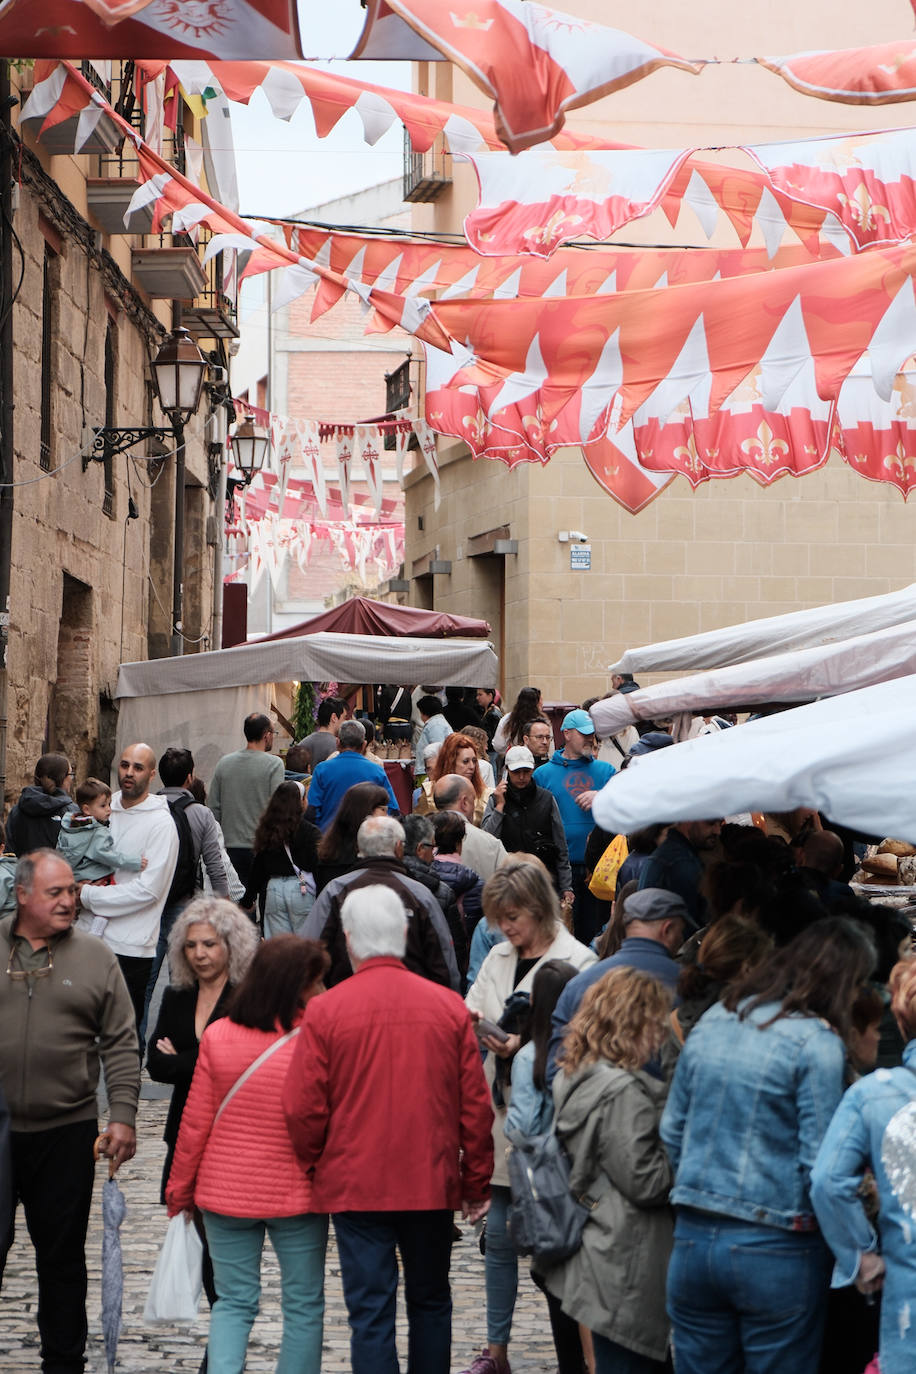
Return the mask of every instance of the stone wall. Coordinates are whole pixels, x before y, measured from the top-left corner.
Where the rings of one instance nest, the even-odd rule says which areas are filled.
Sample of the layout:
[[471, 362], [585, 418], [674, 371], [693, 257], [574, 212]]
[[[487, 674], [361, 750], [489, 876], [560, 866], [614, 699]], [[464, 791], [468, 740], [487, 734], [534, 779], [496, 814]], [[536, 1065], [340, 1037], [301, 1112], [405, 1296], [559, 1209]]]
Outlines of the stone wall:
[[[124, 310], [124, 279], [119, 294], [109, 289], [118, 269], [106, 253], [88, 247], [92, 232], [79, 233], [79, 216], [71, 213], [72, 234], [57, 205], [46, 204], [34, 188], [22, 188], [14, 226], [24, 254], [24, 275], [14, 308], [15, 473], [17, 484], [13, 517], [6, 802], [14, 800], [45, 747], [68, 753], [79, 780], [89, 771], [106, 775], [113, 745], [110, 715], [119, 662], [146, 658], [151, 650], [149, 604], [164, 605], [166, 633], [171, 602], [171, 501], [159, 501], [160, 541], [166, 556], [150, 563], [151, 514], [156, 480], [172, 485], [169, 459], [160, 470], [140, 458], [113, 457], [110, 506], [105, 507], [105, 473], [102, 463], [92, 462], [84, 473], [80, 455], [86, 429], [105, 423], [105, 334], [112, 320], [115, 346], [114, 424], [165, 423], [149, 406], [147, 331], [155, 331], [155, 320], [137, 295], [135, 310]], [[186, 568], [193, 572], [191, 633], [199, 636], [209, 626], [212, 597], [212, 556], [200, 534], [205, 522], [195, 506], [186, 541]], [[43, 475], [40, 459], [42, 387], [42, 300], [46, 243], [52, 251], [51, 421], [50, 467], [57, 471]], [[188, 433], [188, 485], [206, 485], [206, 460], [193, 422]], [[128, 520], [128, 501], [133, 498], [139, 518]]]

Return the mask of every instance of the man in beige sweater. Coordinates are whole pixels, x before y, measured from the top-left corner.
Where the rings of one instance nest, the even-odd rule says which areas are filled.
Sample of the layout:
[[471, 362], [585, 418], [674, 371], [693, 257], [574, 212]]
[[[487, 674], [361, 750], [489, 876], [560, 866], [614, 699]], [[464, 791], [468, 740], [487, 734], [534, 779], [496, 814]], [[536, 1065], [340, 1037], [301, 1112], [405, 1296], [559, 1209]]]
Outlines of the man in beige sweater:
[[[135, 1154], [135, 1119], [139, 1088], [139, 1066], [134, 1011], [116, 956], [101, 939], [73, 927], [77, 889], [70, 866], [55, 850], [39, 849], [19, 860], [15, 876], [17, 911], [0, 922], [0, 957], [6, 961], [6, 975], [0, 983], [0, 1078], [10, 1111], [13, 1202], [21, 1200], [36, 1255], [42, 1368], [61, 1374], [82, 1372], [87, 1333], [85, 1244], [94, 1178], [93, 1145], [98, 1131], [97, 1102], [99, 1059], [104, 1066], [110, 1118], [103, 1137], [103, 1150], [117, 1167]], [[0, 1275], [12, 1235], [0, 1239]]]

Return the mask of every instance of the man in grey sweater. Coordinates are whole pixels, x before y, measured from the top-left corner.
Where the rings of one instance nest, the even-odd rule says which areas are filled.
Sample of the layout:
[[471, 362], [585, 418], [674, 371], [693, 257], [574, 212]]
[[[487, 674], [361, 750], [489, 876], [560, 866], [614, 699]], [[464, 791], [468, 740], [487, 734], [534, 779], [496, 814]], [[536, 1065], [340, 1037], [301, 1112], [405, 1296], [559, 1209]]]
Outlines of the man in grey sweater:
[[252, 857], [252, 845], [257, 824], [272, 794], [284, 779], [283, 760], [271, 753], [275, 734], [268, 717], [260, 713], [253, 713], [244, 720], [245, 748], [221, 758], [216, 765], [207, 801], [211, 811], [222, 827], [228, 854], [240, 878], [247, 883]]

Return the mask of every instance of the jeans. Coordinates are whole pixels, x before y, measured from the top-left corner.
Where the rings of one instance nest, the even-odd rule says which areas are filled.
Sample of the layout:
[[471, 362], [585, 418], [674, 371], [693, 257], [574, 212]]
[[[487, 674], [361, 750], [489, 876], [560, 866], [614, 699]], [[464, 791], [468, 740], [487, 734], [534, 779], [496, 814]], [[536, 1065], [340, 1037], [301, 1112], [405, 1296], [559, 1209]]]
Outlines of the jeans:
[[408, 1212], [341, 1212], [333, 1215], [351, 1334], [351, 1374], [399, 1374], [395, 1329], [398, 1272], [396, 1251], [400, 1252], [403, 1270], [408, 1327], [408, 1374], [450, 1374], [452, 1302], [449, 1281], [453, 1220], [450, 1210]]
[[818, 1368], [831, 1262], [820, 1233], [797, 1233], [683, 1208], [678, 1210], [674, 1248], [668, 1272], [668, 1312], [673, 1324], [676, 1374], [810, 1374]]
[[202, 1212], [218, 1295], [212, 1310], [208, 1343], [208, 1374], [243, 1374], [249, 1334], [259, 1309], [261, 1255], [266, 1231], [279, 1260], [281, 1275], [282, 1338], [276, 1374], [300, 1374], [321, 1369], [324, 1304], [324, 1269], [328, 1227], [327, 1215], [308, 1214], [262, 1219], [239, 1218], [206, 1211]]
[[[86, 1301], [87, 1285], [85, 1246], [95, 1172], [92, 1147], [99, 1130], [95, 1119], [35, 1132], [12, 1132], [11, 1141], [14, 1198], [23, 1202], [27, 1227], [35, 1250], [38, 1285], [37, 1323], [41, 1341], [41, 1357], [43, 1374], [82, 1374], [87, 1333]], [[0, 1246], [0, 1278], [7, 1251]], [[11, 1222], [7, 1244], [13, 1241], [13, 1226]]]
[[263, 914], [263, 930], [265, 939], [279, 935], [298, 934], [312, 907], [316, 896], [310, 891], [302, 892], [298, 878], [291, 876], [270, 878], [265, 895]]
[[166, 905], [162, 912], [158, 942], [145, 992], [143, 1015], [139, 1029], [141, 1052], [145, 1051], [149, 1009], [162, 964], [167, 954], [168, 938], [176, 920], [190, 901], [191, 897], [184, 897]]
[[596, 1374], [664, 1374], [671, 1366], [666, 1362], [659, 1362], [620, 1345], [598, 1333], [592, 1332]]
[[509, 1187], [493, 1185], [491, 1189], [491, 1203], [486, 1222], [485, 1277], [487, 1317], [487, 1338], [489, 1343], [507, 1345], [509, 1341], [518, 1285], [518, 1256], [509, 1236], [507, 1226], [508, 1209], [511, 1202], [511, 1193]]

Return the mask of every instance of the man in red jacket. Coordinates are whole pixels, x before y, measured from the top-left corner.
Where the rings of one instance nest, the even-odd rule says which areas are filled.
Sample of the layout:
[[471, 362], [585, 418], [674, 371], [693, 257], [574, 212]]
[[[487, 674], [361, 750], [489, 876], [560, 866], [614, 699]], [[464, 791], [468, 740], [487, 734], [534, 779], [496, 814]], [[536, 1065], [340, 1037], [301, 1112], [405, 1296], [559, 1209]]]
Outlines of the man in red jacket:
[[395, 1335], [398, 1250], [403, 1265], [408, 1322], [408, 1374], [449, 1374], [451, 1339], [450, 1257], [454, 1210], [474, 1223], [487, 1213], [493, 1160], [490, 1095], [483, 1074], [479, 1047], [465, 1005], [455, 993], [409, 972], [403, 965], [407, 927], [405, 909], [391, 888], [368, 885], [349, 894], [340, 914], [355, 975], [309, 1003], [284, 1089], [284, 1108], [293, 1146], [312, 1176], [312, 1207], [333, 1215], [350, 1326], [352, 1374], [398, 1374]]

